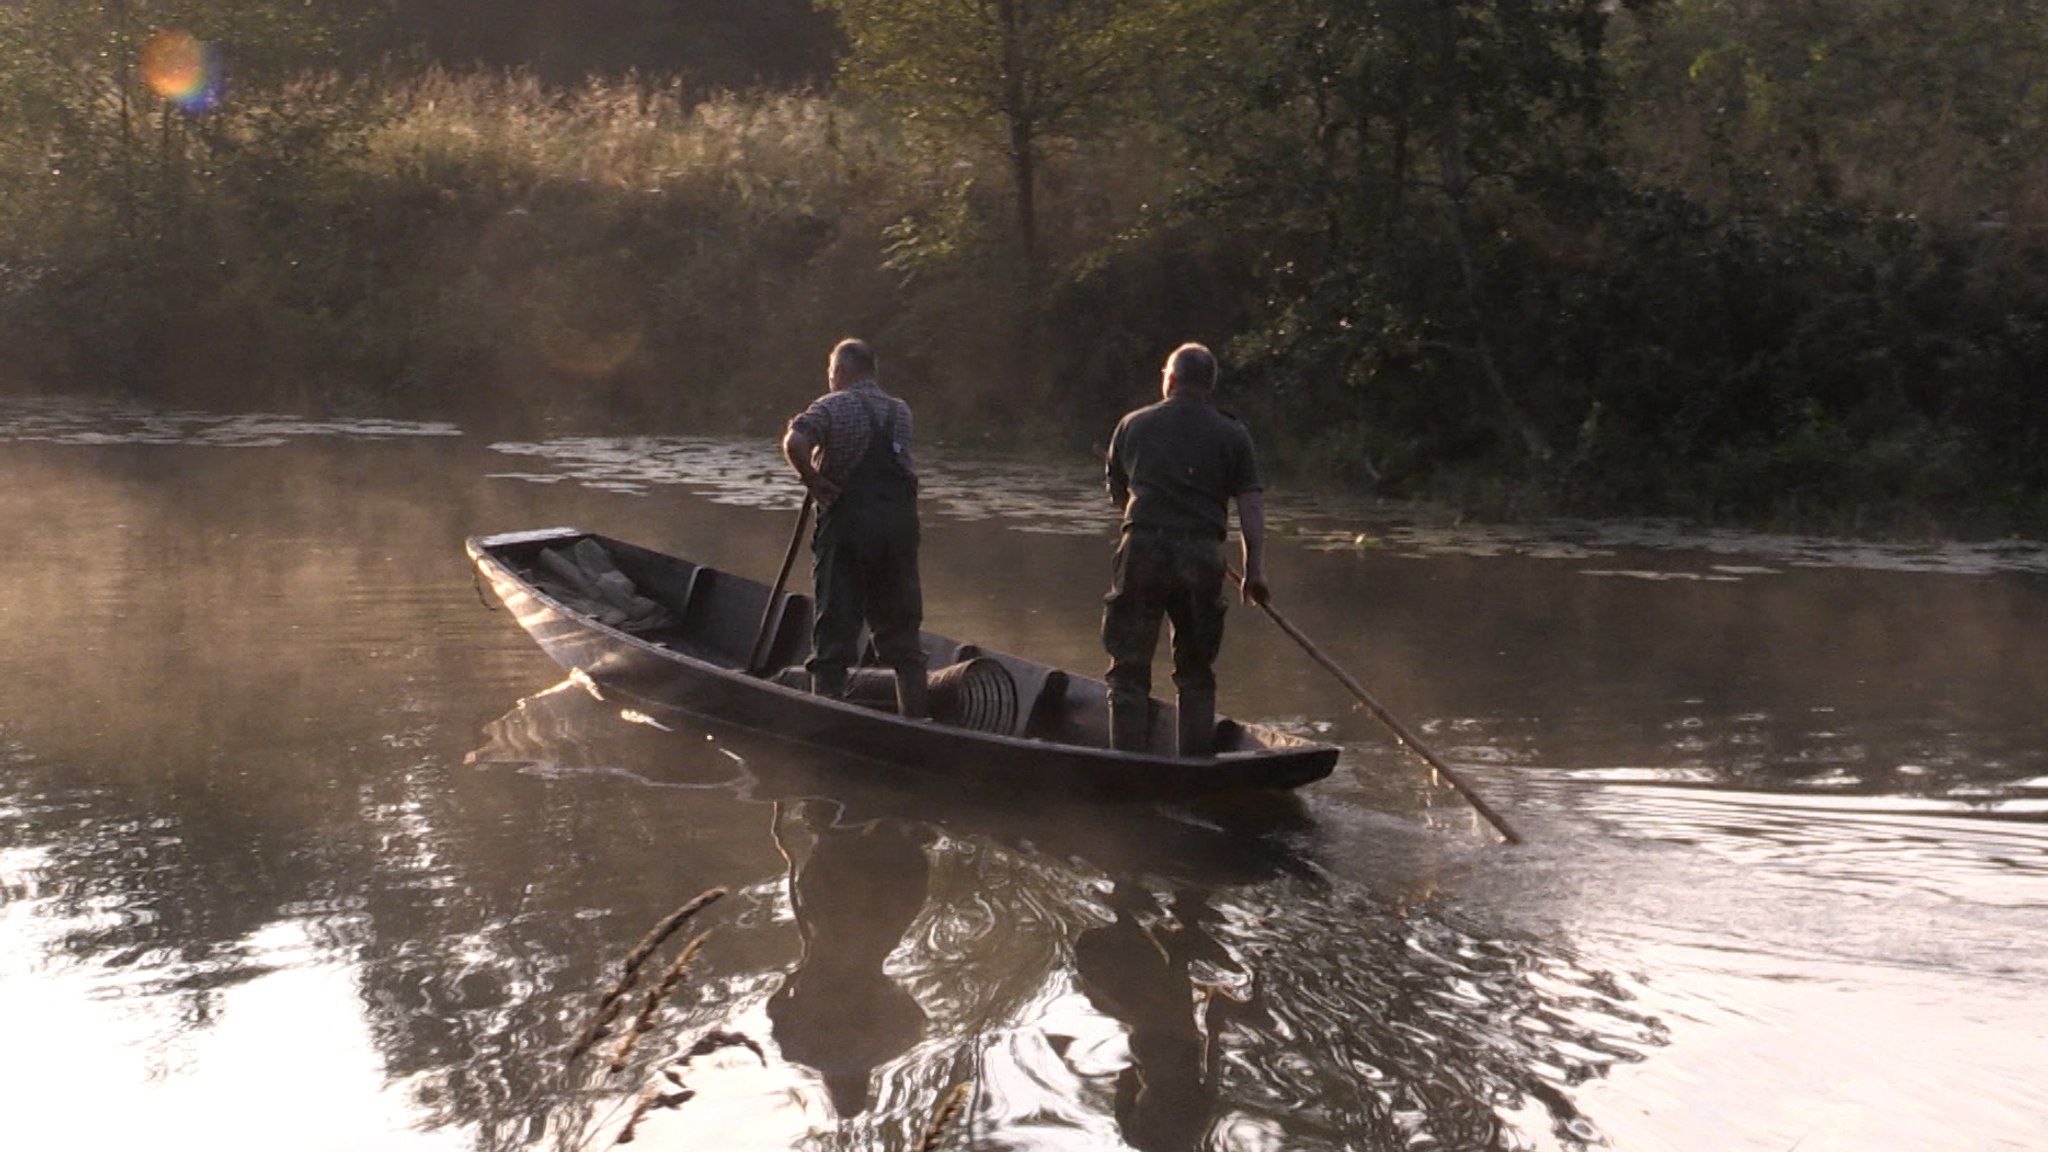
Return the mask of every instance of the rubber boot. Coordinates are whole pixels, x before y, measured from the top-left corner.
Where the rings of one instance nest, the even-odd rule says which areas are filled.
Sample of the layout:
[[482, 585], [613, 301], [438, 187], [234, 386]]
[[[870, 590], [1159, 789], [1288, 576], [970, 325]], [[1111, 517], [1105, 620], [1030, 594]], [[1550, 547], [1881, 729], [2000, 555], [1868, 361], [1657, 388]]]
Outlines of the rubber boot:
[[899, 667], [895, 673], [898, 714], [904, 718], [918, 720], [927, 719], [930, 715], [928, 678], [924, 667], [908, 668]]
[[1182, 758], [1209, 758], [1214, 754], [1215, 718], [1215, 692], [1211, 691], [1181, 691], [1177, 697], [1178, 718], [1177, 735], [1177, 751]]
[[816, 695], [839, 699], [844, 697], [848, 681], [848, 673], [842, 669], [837, 671], [812, 671], [811, 676], [811, 692]]
[[1121, 700], [1112, 694], [1108, 700], [1111, 749], [1123, 752], [1141, 752], [1146, 750], [1149, 734], [1149, 701], [1144, 699], [1134, 700]]

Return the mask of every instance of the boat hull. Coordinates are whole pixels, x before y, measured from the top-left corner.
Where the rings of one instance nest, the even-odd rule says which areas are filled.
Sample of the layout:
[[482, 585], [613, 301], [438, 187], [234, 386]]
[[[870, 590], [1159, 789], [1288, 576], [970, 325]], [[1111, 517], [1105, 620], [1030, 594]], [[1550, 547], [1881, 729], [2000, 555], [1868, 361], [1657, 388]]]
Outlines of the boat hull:
[[[1335, 765], [1337, 748], [1226, 720], [1218, 726], [1219, 756], [1192, 760], [1157, 752], [1126, 752], [1108, 749], [1101, 683], [927, 633], [923, 639], [936, 667], [961, 657], [1000, 661], [1019, 686], [1022, 715], [1017, 732], [981, 731], [944, 722], [906, 720], [889, 711], [819, 696], [741, 670], [762, 618], [772, 617], [770, 655], [779, 661], [799, 656], [807, 641], [808, 601], [786, 596], [769, 613], [768, 587], [719, 571], [571, 528], [470, 538], [466, 550], [498, 598], [552, 660], [598, 692], [876, 761], [932, 773], [977, 786], [1045, 788], [1109, 798], [1158, 799], [1246, 789], [1286, 789], [1324, 779]], [[586, 538], [602, 544], [647, 596], [663, 605], [675, 624], [638, 632], [605, 623], [538, 579], [534, 557], [541, 548], [562, 548]], [[1171, 740], [1173, 720], [1169, 706], [1154, 702], [1154, 746]]]

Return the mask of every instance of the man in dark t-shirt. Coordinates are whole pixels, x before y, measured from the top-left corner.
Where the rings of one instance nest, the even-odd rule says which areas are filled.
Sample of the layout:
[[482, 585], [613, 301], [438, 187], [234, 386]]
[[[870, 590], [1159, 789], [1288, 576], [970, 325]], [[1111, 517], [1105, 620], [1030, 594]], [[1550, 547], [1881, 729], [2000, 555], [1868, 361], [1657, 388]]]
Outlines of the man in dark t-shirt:
[[1170, 621], [1178, 713], [1176, 748], [1182, 757], [1206, 757], [1213, 753], [1215, 718], [1214, 661], [1220, 650], [1226, 605], [1221, 544], [1227, 534], [1229, 502], [1236, 501], [1243, 546], [1243, 600], [1265, 603], [1263, 500], [1251, 438], [1242, 424], [1209, 402], [1217, 374], [1215, 357], [1205, 346], [1189, 342], [1169, 355], [1162, 374], [1162, 401], [1124, 415], [1112, 437], [1106, 462], [1107, 490], [1124, 512], [1111, 589], [1105, 600], [1102, 635], [1111, 662], [1107, 677], [1112, 748], [1143, 751], [1149, 744], [1151, 667], [1162, 615]]

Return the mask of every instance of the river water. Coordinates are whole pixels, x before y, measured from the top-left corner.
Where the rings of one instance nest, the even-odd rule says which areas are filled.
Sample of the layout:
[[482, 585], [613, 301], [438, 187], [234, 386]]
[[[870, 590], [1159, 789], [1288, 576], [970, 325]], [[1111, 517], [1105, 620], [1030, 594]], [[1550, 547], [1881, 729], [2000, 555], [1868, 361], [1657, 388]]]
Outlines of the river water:
[[[2032, 544], [1896, 548], [1637, 525], [1462, 526], [1411, 508], [1271, 493], [1275, 605], [1491, 801], [1527, 840], [1509, 847], [1269, 621], [1236, 610], [1220, 667], [1223, 711], [1340, 742], [1336, 774], [1283, 802], [1127, 807], [957, 795], [942, 776], [884, 777], [858, 759], [593, 698], [480, 595], [461, 550], [464, 535], [572, 523], [767, 578], [787, 547], [797, 497], [767, 443], [646, 437], [501, 439], [449, 424], [157, 411], [84, 401], [12, 400], [0, 414], [0, 948], [0, 1148], [406, 1149], [607, 1148], [645, 1099], [634, 1143], [652, 1149], [910, 1149], [1073, 1149], [1658, 1149], [1829, 1152], [2047, 1147], [2048, 1094], [2048, 550]], [[1089, 468], [980, 459], [939, 446], [925, 452], [928, 627], [1093, 674], [1112, 522]], [[610, 1036], [571, 1056], [637, 942], [687, 900], [724, 892], [654, 951], [642, 988], [700, 933], [694, 959], [643, 1025], [637, 988]]]

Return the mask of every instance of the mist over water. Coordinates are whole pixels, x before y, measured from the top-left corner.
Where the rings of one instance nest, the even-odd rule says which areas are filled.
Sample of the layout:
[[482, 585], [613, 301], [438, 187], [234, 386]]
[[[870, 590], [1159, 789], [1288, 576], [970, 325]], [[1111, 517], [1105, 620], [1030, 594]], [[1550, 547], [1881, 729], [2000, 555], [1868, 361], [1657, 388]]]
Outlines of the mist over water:
[[[0, 405], [0, 638], [0, 1010], [14, 1026], [0, 1057], [6, 1146], [509, 1149], [608, 1146], [640, 1090], [667, 1068], [696, 1095], [643, 1121], [640, 1148], [910, 1148], [954, 1085], [972, 1083], [949, 1146], [1039, 1149], [2024, 1149], [2048, 1121], [2035, 1052], [2048, 1026], [2048, 685], [2048, 552], [2035, 545], [1887, 547], [1637, 525], [1458, 526], [1413, 508], [1270, 493], [1276, 604], [1515, 822], [1528, 844], [1499, 847], [1465, 805], [1256, 612], [1234, 611], [1220, 672], [1223, 711], [1342, 743], [1337, 774], [1286, 802], [1131, 808], [955, 796], [945, 781], [591, 696], [483, 599], [460, 549], [465, 534], [574, 523], [760, 577], [779, 566], [800, 496], [769, 445], [687, 437], [494, 441], [446, 424], [175, 412], [49, 400]], [[1091, 673], [1114, 519], [1091, 465], [994, 461], [924, 449], [928, 628]], [[729, 890], [689, 930], [711, 933], [681, 990], [622, 1074], [564, 1054], [635, 942], [671, 909], [712, 886]]]

